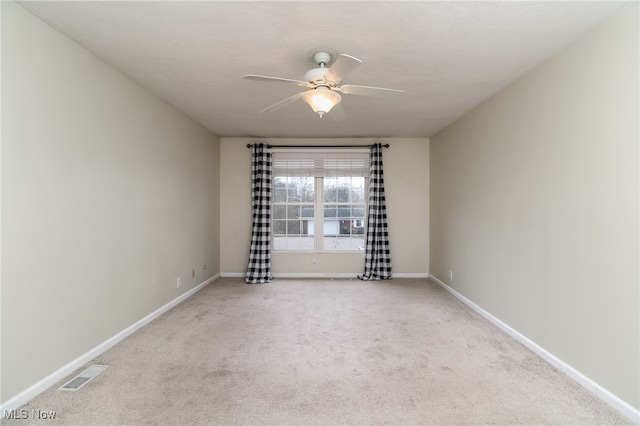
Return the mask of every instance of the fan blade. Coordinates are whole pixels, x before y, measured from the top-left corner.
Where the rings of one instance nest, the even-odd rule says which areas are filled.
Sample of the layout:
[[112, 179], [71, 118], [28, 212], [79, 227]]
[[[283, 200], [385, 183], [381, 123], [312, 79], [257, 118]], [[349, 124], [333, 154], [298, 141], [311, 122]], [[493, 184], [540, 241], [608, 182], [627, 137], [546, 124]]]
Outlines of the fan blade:
[[346, 115], [344, 110], [341, 104], [337, 104], [339, 105], [335, 105], [330, 111], [329, 114], [334, 121], [341, 121], [345, 119]]
[[407, 92], [403, 90], [384, 88], [367, 86], [351, 85], [344, 85], [340, 87], [340, 92], [351, 95], [367, 96], [387, 98], [396, 98], [401, 95]]
[[260, 111], [260, 113], [271, 112], [272, 112], [285, 106], [301, 98], [304, 92], [300, 92], [302, 93], [299, 93], [284, 99]]
[[272, 81], [286, 83], [292, 83], [304, 87], [309, 87], [309, 83], [305, 81], [291, 79], [276, 77], [259, 75], [249, 74], [242, 77], [244, 78], [259, 81]]
[[324, 79], [330, 82], [334, 82], [338, 83], [347, 75], [360, 65], [362, 61], [354, 57], [345, 54], [341, 54], [334, 62], [329, 69], [325, 75]]

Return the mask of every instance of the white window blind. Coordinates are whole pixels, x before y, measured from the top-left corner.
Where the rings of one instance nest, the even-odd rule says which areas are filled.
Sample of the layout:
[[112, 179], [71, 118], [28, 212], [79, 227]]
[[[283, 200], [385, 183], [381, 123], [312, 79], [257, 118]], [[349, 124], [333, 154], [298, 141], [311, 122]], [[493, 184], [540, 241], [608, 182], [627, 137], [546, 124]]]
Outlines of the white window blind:
[[311, 151], [306, 150], [300, 151], [279, 150], [272, 153], [273, 176], [311, 177], [369, 177], [369, 150], [345, 151], [329, 151], [325, 150]]

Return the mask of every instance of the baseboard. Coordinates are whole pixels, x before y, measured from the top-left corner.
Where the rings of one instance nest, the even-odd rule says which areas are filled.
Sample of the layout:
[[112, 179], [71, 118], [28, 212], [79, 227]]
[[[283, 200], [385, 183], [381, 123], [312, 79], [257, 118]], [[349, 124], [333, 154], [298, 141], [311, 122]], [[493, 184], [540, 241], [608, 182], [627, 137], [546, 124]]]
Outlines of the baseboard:
[[219, 278], [220, 274], [216, 274], [202, 283], [161, 307], [89, 351], [28, 388], [0, 405], [0, 419], [4, 417], [5, 413], [14, 410], [27, 403], [41, 393], [69, 375], [129, 336], [191, 296], [206, 286]]
[[334, 279], [336, 278], [341, 279], [357, 279], [358, 273], [273, 273], [273, 279], [284, 278], [299, 278], [303, 279], [305, 278]]
[[[283, 278], [298, 278], [302, 279], [307, 278], [338, 278], [343, 279], [352, 278], [357, 279], [357, 273], [273, 273], [272, 275], [274, 279]], [[244, 273], [222, 273], [220, 277], [227, 277], [244, 278], [246, 274]]]
[[433, 275], [429, 274], [429, 278], [438, 284], [444, 289], [505, 332], [579, 384], [636, 424], [640, 424], [640, 411], [613, 394], [588, 377], [537, 344], [511, 327], [477, 305]]
[[429, 278], [429, 274], [427, 273], [393, 273], [391, 278], [425, 278], [423, 279]]
[[[356, 278], [361, 273], [273, 273], [273, 278], [339, 278], [343, 279], [348, 278]], [[429, 273], [393, 273], [392, 278], [429, 278]], [[245, 273], [221, 273], [221, 277], [245, 277]]]

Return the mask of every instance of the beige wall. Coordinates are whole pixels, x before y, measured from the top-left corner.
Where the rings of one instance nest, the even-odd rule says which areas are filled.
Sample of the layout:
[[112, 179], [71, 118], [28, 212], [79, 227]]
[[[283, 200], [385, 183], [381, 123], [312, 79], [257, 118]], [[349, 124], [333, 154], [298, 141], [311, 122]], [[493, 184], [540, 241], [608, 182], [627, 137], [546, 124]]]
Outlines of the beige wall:
[[[428, 185], [429, 143], [427, 138], [340, 139], [259, 139], [222, 137], [221, 142], [221, 224], [221, 270], [223, 274], [240, 274], [246, 271], [251, 235], [251, 151], [246, 147], [247, 143], [262, 141], [273, 144], [317, 145], [368, 144], [376, 142], [389, 143], [391, 147], [383, 150], [384, 175], [393, 270], [395, 276], [425, 276], [429, 273], [428, 216], [429, 202]], [[272, 257], [272, 270], [275, 276], [285, 276], [289, 274], [306, 276], [355, 275], [363, 272], [365, 254], [293, 253], [274, 253]], [[316, 266], [311, 263], [314, 257], [318, 262]]]
[[[11, 2], [2, 2], [2, 399], [3, 403], [165, 304], [219, 272], [219, 139], [121, 74]], [[182, 276], [183, 287], [176, 289], [176, 278]]]
[[638, 30], [638, 5], [637, 1], [622, 12], [431, 139], [431, 273], [466, 297], [634, 407], [640, 407], [639, 233]]

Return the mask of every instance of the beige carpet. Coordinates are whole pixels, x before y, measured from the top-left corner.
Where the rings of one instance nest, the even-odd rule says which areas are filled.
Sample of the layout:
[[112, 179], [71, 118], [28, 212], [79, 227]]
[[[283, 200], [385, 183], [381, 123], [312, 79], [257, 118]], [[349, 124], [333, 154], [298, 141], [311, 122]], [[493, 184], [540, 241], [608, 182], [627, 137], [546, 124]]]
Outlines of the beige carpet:
[[277, 280], [265, 285], [246, 285], [240, 278], [218, 280], [93, 361], [111, 367], [76, 393], [49, 389], [23, 408], [56, 411], [55, 420], [5, 420], [2, 424], [129, 425], [213, 424], [226, 425], [370, 425], [387, 424], [410, 425], [467, 424], [586, 425], [632, 424], [623, 417], [427, 279], [397, 279], [381, 282], [363, 282], [356, 280]]

